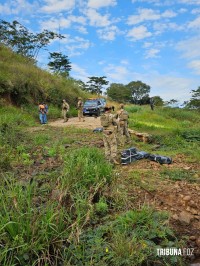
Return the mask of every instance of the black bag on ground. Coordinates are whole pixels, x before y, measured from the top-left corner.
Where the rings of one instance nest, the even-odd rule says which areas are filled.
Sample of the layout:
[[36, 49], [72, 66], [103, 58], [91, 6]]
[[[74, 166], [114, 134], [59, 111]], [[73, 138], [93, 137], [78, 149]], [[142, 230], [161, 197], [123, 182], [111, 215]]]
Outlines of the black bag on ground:
[[137, 153], [135, 157], [137, 160], [149, 158], [149, 156], [150, 154], [144, 151], [137, 151]]
[[134, 148], [130, 148], [122, 151], [121, 154], [121, 164], [125, 165], [135, 161], [138, 159], [136, 159], [137, 153], [137, 152], [136, 148], [132, 147]]
[[151, 154], [150, 154], [148, 158], [149, 160], [159, 162], [157, 163], [164, 164], [170, 164], [172, 163], [172, 159], [170, 157], [157, 155]]
[[95, 128], [93, 131], [94, 133], [103, 132], [103, 128], [101, 127], [97, 127], [99, 128]]

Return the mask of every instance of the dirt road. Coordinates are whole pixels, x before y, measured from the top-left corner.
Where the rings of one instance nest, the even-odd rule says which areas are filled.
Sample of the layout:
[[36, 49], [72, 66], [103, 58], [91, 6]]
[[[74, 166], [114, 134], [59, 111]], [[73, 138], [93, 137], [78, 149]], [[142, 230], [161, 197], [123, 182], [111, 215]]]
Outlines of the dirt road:
[[101, 127], [100, 120], [100, 119], [98, 116], [97, 118], [91, 117], [85, 117], [85, 121], [83, 122], [79, 122], [78, 117], [69, 118], [69, 120], [68, 121], [64, 123], [62, 118], [55, 121], [49, 122], [48, 124], [49, 126], [58, 127], [67, 127], [71, 126], [79, 128], [83, 128], [94, 129], [98, 127]]

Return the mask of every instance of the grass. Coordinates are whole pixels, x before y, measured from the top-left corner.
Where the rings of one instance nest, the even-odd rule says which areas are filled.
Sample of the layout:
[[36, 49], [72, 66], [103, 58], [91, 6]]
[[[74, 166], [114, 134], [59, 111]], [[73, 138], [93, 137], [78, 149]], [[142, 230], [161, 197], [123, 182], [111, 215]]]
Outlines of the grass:
[[[160, 177], [160, 183], [164, 179], [169, 179], [173, 181], [182, 180], [189, 182], [198, 182], [198, 173], [192, 170], [188, 171], [181, 169], [170, 169], [163, 167], [156, 173], [149, 171], [137, 171], [133, 168], [127, 172], [121, 167], [115, 168], [105, 160], [103, 150], [95, 147], [95, 141], [101, 140], [102, 136], [87, 129], [78, 129], [74, 127], [61, 128], [39, 127], [30, 113], [12, 107], [0, 108], [1, 119], [0, 124], [1, 136], [0, 179], [0, 264], [7, 266], [19, 265], [23, 266], [32, 265], [65, 265], [76, 266], [89, 265], [93, 266], [124, 265], [184, 265], [182, 260], [176, 257], [164, 258], [157, 257], [155, 250], [159, 247], [181, 246], [182, 240], [176, 238], [175, 232], [169, 227], [169, 218], [167, 213], [158, 212], [145, 205], [138, 207], [137, 200], [136, 188], [144, 189], [154, 193], [156, 189], [156, 184], [150, 182]], [[130, 117], [130, 126], [134, 129], [141, 129], [153, 135], [153, 142], [149, 144], [139, 142], [135, 142], [137, 149], [151, 151], [155, 144], [160, 143], [160, 148], [155, 152], [164, 155], [175, 156], [182, 153], [185, 159], [194, 163], [199, 159], [196, 134], [197, 134], [199, 125], [195, 114], [186, 115], [185, 110], [183, 117], [188, 117], [188, 122], [175, 117], [170, 121], [171, 110], [164, 112], [162, 108], [155, 111], [152, 116], [148, 119], [149, 112], [147, 107], [129, 107]], [[196, 119], [196, 124], [192, 123], [191, 132], [189, 128], [190, 119]], [[141, 124], [134, 124], [137, 119]]]
[[130, 118], [129, 127], [140, 132], [144, 132], [148, 133], [152, 135], [152, 144], [160, 144], [160, 151], [162, 155], [174, 156], [181, 153], [187, 156], [190, 161], [189, 157], [194, 159], [192, 160], [197, 163], [200, 159], [199, 153], [200, 155], [199, 143], [200, 121], [198, 112], [185, 110], [183, 109], [156, 107], [154, 111], [150, 110], [149, 106], [143, 107], [136, 107], [138, 112], [131, 112], [134, 107], [130, 108]]

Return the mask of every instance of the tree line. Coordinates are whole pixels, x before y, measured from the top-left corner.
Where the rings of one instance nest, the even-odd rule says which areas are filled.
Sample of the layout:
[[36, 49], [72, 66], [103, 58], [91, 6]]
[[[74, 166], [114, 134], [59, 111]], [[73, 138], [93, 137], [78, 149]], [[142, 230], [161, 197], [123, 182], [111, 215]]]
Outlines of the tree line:
[[[9, 47], [15, 52], [22, 55], [36, 63], [39, 52], [43, 49], [47, 49], [47, 47], [53, 40], [66, 38], [63, 35], [55, 33], [51, 31], [45, 30], [39, 33], [33, 33], [31, 32], [17, 21], [9, 22], [0, 19], [0, 44], [4, 44], [5, 46]], [[149, 104], [150, 100], [150, 86], [141, 81], [132, 81], [127, 84], [117, 83], [112, 83], [106, 88], [104, 87], [110, 83], [106, 80], [106, 76], [94, 76], [88, 77], [89, 81], [85, 83], [80, 80], [74, 80], [74, 83], [82, 90], [94, 94], [101, 95], [103, 92], [114, 101], [144, 105], [142, 104]], [[65, 55], [59, 52], [49, 52], [49, 58], [48, 66], [50, 71], [65, 78], [70, 78], [69, 72], [72, 70], [71, 63], [67, 55]], [[190, 100], [183, 104], [187, 107], [200, 109], [200, 87], [196, 90], [191, 90], [192, 95]], [[159, 96], [155, 96], [153, 97], [155, 105], [163, 105], [164, 103], [163, 99]], [[164, 104], [172, 105], [175, 104], [178, 100], [172, 99]]]

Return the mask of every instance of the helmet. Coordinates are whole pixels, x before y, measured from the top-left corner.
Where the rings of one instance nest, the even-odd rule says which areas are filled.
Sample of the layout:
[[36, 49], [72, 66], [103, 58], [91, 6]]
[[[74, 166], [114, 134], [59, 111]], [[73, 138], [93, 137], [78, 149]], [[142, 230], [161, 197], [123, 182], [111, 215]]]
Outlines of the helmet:
[[78, 100], [82, 100], [82, 98], [80, 97], [78, 97]]

